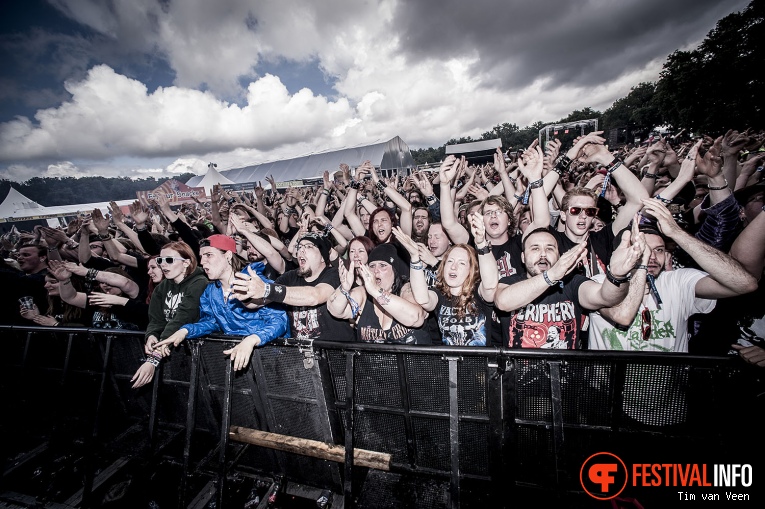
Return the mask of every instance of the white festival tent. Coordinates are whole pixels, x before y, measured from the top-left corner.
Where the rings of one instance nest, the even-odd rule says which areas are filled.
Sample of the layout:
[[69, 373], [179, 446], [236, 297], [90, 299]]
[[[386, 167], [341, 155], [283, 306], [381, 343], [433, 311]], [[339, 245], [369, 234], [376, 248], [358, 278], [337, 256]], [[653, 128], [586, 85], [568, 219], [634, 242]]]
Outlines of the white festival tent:
[[200, 181], [192, 187], [204, 187], [206, 193], [209, 197], [211, 194], [212, 187], [217, 184], [234, 184], [234, 182], [221, 174], [213, 163], [208, 164], [208, 171]]
[[[67, 205], [45, 207], [31, 200], [12, 187], [0, 206], [0, 223], [22, 221], [40, 220], [45, 219], [50, 227], [55, 227], [63, 224], [63, 217], [75, 216], [81, 213], [90, 212], [96, 208], [100, 209], [104, 214], [108, 213], [109, 202], [101, 202]], [[116, 202], [118, 206], [123, 207], [131, 204], [135, 200], [120, 200]]]

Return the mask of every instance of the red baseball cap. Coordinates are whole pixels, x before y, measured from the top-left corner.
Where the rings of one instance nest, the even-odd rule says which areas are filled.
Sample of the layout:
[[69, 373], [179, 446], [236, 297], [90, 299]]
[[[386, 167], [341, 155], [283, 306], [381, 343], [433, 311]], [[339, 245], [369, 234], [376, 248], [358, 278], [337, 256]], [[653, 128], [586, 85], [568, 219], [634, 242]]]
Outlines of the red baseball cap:
[[221, 234], [216, 234], [210, 236], [205, 239], [210, 246], [224, 251], [230, 251], [234, 253], [237, 253], [236, 243], [234, 239], [229, 236]]

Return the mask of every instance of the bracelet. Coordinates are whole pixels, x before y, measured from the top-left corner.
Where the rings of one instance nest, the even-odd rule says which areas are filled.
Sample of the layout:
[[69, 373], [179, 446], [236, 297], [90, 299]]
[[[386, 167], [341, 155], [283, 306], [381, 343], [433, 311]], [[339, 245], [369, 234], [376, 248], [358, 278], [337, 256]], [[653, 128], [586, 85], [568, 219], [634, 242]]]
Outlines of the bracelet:
[[326, 236], [332, 231], [334, 227], [332, 224], [333, 223], [327, 223], [324, 228], [324, 235]]
[[100, 240], [105, 241], [109, 240], [113, 237], [112, 236], [111, 234], [107, 232], [106, 234], [98, 234], [97, 236]]
[[554, 281], [549, 278], [548, 273], [547, 271], [543, 271], [542, 275], [544, 280], [547, 284], [548, 286], [552, 287], [557, 285], [561, 288], [563, 288], [563, 282], [559, 280], [558, 281]]
[[262, 298], [264, 300], [270, 295], [272, 287], [271, 288], [271, 284], [267, 283], [265, 285], [264, 294]]
[[321, 194], [328, 196], [329, 196], [330, 192], [325, 187], [321, 192]]
[[54, 251], [58, 251], [59, 248], [55, 246], [51, 246], [53, 247], [49, 247], [46, 249], [50, 252]]
[[384, 181], [380, 180], [376, 183], [377, 190], [378, 189], [382, 193], [387, 186], [387, 185]]
[[655, 198], [663, 203], [668, 205], [672, 203], [672, 201], [673, 200], [664, 198], [659, 195], [656, 195]]
[[68, 285], [66, 284], [71, 284], [71, 280], [69, 279], [67, 279], [65, 280], [58, 281], [60, 282], [60, 284]]
[[349, 185], [350, 185], [351, 188], [354, 189], [358, 190], [359, 189], [361, 185], [359, 181], [357, 180], [351, 180]]
[[725, 185], [717, 187], [709, 186], [708, 184], [708, 190], [712, 191], [716, 191], [728, 189], [728, 183], [727, 179], [724, 178]]
[[542, 187], [544, 183], [543, 179], [539, 179], [530, 183], [529, 184], [529, 188], [534, 189]]
[[429, 203], [434, 203], [437, 199], [438, 198], [434, 194], [427, 197], [426, 196], [426, 201]]
[[157, 358], [153, 356], [147, 356], [144, 360], [144, 362], [146, 362], [154, 366], [155, 368], [159, 366], [160, 362], [161, 361]]
[[510, 183], [516, 184], [518, 179], [516, 178], [510, 177], [508, 174], [508, 179], [512, 182]]
[[642, 269], [648, 271], [648, 266], [643, 264], [641, 264], [637, 266], [635, 270], [640, 270]]
[[518, 201], [522, 201], [524, 197], [522, 196], [517, 195], [519, 194], [514, 194], [514, 198]]
[[491, 249], [488, 243], [484, 245], [484, 246], [480, 248], [476, 247], [476, 251], [478, 255], [485, 255], [490, 253]]
[[606, 278], [615, 286], [619, 287], [621, 284], [629, 281], [631, 277], [629, 273], [621, 278], [618, 278], [611, 272], [610, 265], [608, 265], [606, 271]]
[[424, 268], [424, 264], [422, 260], [419, 260], [415, 262], [410, 262], [410, 268], [414, 270], [423, 270]]
[[148, 225], [143, 224], [145, 225], [141, 227], [137, 225], [134, 226], [134, 230], [137, 232], [140, 232], [145, 231], [148, 229]]
[[642, 178], [656, 179], [658, 178], [657, 174], [651, 173], [650, 173], [646, 171], [646, 172], [643, 173]]

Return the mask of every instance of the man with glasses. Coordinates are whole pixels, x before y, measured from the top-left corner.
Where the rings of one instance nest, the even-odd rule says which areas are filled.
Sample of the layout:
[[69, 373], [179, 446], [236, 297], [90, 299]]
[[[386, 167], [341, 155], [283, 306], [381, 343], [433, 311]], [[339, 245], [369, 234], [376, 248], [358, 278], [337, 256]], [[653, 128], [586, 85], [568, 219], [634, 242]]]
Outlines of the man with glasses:
[[335, 341], [353, 341], [356, 336], [347, 321], [334, 318], [327, 309], [326, 303], [330, 296], [340, 284], [338, 270], [330, 266], [329, 254], [331, 247], [329, 241], [320, 234], [309, 231], [300, 238], [297, 245], [297, 257], [298, 269], [285, 272], [273, 284], [267, 283], [259, 278], [238, 274], [233, 287], [239, 299], [246, 301], [282, 303], [286, 305], [290, 321], [292, 337], [303, 339], [313, 339]]
[[[656, 218], [656, 226], [643, 226], [639, 228], [645, 236], [646, 246], [641, 263], [634, 272], [627, 297], [617, 306], [603, 309], [591, 315], [590, 349], [606, 350], [688, 352], [688, 318], [694, 313], [709, 313], [716, 306], [716, 299], [754, 292], [757, 287], [757, 280], [745, 270], [743, 266], [729, 255], [719, 251], [690, 235], [678, 226], [668, 209], [658, 199], [646, 199], [644, 212]], [[696, 261], [701, 270], [689, 268], [665, 270], [671, 263], [671, 255], [666, 248], [668, 238], [673, 241]], [[605, 276], [599, 275], [593, 279], [601, 282]]]

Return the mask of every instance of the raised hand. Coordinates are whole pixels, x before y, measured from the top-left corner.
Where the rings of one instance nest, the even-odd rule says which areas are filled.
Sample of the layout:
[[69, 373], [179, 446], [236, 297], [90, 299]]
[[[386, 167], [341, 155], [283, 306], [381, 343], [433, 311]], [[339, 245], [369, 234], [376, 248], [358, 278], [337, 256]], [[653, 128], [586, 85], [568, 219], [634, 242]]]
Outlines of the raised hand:
[[654, 217], [661, 232], [666, 236], [672, 238], [677, 234], [683, 231], [678, 225], [665, 205], [660, 201], [654, 198], [642, 199], [644, 206], [644, 215], [647, 214]]
[[141, 225], [145, 224], [149, 218], [148, 209], [143, 206], [140, 201], [136, 200], [134, 203], [129, 206], [130, 214], [136, 224]]
[[519, 166], [519, 170], [529, 182], [533, 182], [542, 178], [544, 155], [540, 147], [536, 146], [525, 151], [522, 158], [519, 158], [518, 164]]
[[622, 236], [619, 246], [613, 251], [610, 263], [611, 274], [618, 278], [622, 278], [629, 274], [632, 270], [643, 257], [646, 246], [644, 234], [640, 233], [635, 234], [629, 231], [625, 231]]
[[392, 228], [392, 233], [399, 242], [407, 251], [410, 255], [412, 260], [419, 260], [419, 251], [417, 245], [414, 240], [403, 232], [399, 226]]
[[461, 160], [456, 158], [454, 155], [448, 155], [441, 164], [439, 170], [440, 180], [442, 184], [450, 185], [454, 179], [461, 164]]
[[91, 216], [91, 222], [96, 229], [99, 234], [103, 235], [108, 233], [109, 220], [103, 216], [101, 210], [97, 208], [92, 211]]
[[253, 299], [258, 300], [263, 299], [266, 287], [266, 283], [262, 280], [258, 274], [253, 271], [248, 265], [246, 274], [242, 272], [238, 272], [234, 274], [234, 279], [232, 283], [232, 288], [233, 292], [229, 298], [245, 301]]
[[352, 259], [348, 268], [346, 270], [345, 264], [341, 261], [338, 268], [339, 270], [339, 275], [341, 286], [346, 292], [351, 290], [355, 279], [355, 263]]
[[56, 279], [60, 281], [65, 280], [71, 278], [72, 274], [69, 270], [67, 270], [64, 262], [59, 260], [48, 260], [48, 270], [53, 274]]
[[251, 334], [242, 339], [242, 341], [232, 348], [223, 351], [222, 354], [229, 356], [233, 363], [233, 367], [235, 371], [238, 371], [245, 368], [249, 363], [253, 349], [261, 344], [261, 340], [257, 334]]
[[574, 270], [580, 263], [586, 263], [587, 251], [587, 234], [580, 243], [564, 253], [552, 267], [547, 271], [549, 278], [555, 281], [560, 281], [568, 274]]
[[482, 217], [480, 213], [477, 211], [469, 215], [468, 219], [470, 226], [471, 231], [475, 241], [476, 245], [485, 243], [485, 225]]
[[115, 223], [124, 223], [124, 215], [122, 211], [115, 201], [110, 201], [108, 208], [110, 214]]
[[722, 158], [720, 157], [723, 141], [723, 137], [721, 136], [716, 139], [710, 148], [706, 152], [703, 157], [697, 152], [695, 156], [695, 161], [696, 169], [699, 173], [711, 178], [719, 175], [722, 170]]

